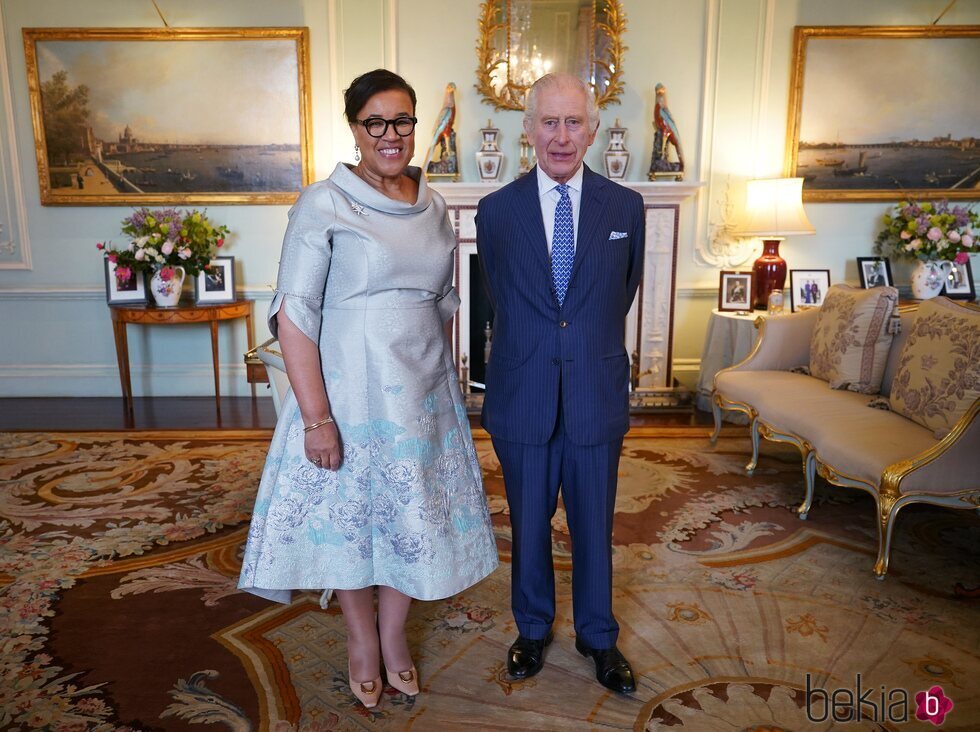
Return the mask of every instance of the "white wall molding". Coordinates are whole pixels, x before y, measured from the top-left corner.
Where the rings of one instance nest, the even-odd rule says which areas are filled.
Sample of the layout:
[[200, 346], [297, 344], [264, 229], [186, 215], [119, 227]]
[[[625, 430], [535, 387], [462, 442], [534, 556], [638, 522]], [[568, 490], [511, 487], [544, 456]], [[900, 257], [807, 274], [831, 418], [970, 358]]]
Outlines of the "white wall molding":
[[[104, 287], [56, 287], [36, 286], [19, 288], [0, 288], [0, 301], [46, 300], [51, 301], [81, 301], [94, 300], [105, 301], [106, 294]], [[257, 301], [271, 301], [273, 294], [272, 285], [260, 288], [236, 288], [236, 293], [239, 298], [245, 298]]]
[[701, 359], [697, 358], [675, 358], [673, 361], [673, 370], [675, 374], [682, 373], [699, 373], [700, 369]]
[[397, 20], [398, 0], [385, 0], [384, 9], [385, 23], [384, 21], [385, 46], [384, 67], [399, 74], [398, 44], [397, 41]]
[[714, 138], [714, 130], [716, 119], [716, 107], [718, 68], [718, 59], [720, 52], [720, 24], [721, 0], [706, 0], [706, 17], [704, 33], [704, 51], [700, 122], [701, 134], [699, 156], [700, 164], [698, 178], [707, 183], [706, 188], [696, 201], [696, 218], [693, 255], [695, 263], [712, 265], [711, 258], [703, 252], [703, 243], [708, 239], [708, 221], [712, 188], [710, 184], [710, 176], [713, 168]]
[[[645, 205], [656, 205], [660, 204], [679, 205], [698, 193], [705, 183], [698, 181], [666, 182], [626, 181], [622, 184], [643, 195]], [[490, 183], [468, 182], [453, 183], [433, 182], [428, 186], [438, 192], [454, 205], [476, 205], [482, 197], [502, 187], [503, 183]]]
[[[4, 115], [0, 125], [5, 131], [6, 144], [0, 148], [0, 189], [2, 189], [3, 209], [0, 221], [0, 269], [32, 270], [30, 241], [28, 234], [27, 215], [24, 199], [16, 143], [15, 126], [5, 40], [5, 25], [3, 3], [0, 1], [0, 96]], [[4, 260], [2, 255], [12, 255], [16, 253], [16, 257]]]
[[[40, 364], [0, 364], [0, 396], [67, 397], [121, 396], [119, 373], [116, 363], [96, 364]], [[210, 364], [162, 364], [156, 365], [132, 364], [131, 369], [131, 380], [134, 396], [214, 396], [213, 371]], [[222, 396], [251, 396], [251, 390], [247, 381], [244, 361], [237, 363], [220, 363], [218, 371]], [[269, 395], [262, 384], [256, 386], [257, 397]]]
[[[696, 231], [693, 253], [694, 262], [702, 266], [721, 268], [740, 267], [756, 254], [757, 240], [739, 239], [733, 236], [736, 215], [740, 208], [733, 200], [741, 188], [741, 176], [737, 170], [734, 185], [732, 171], [716, 172], [718, 159], [715, 153], [716, 145], [721, 143], [718, 137], [723, 135], [719, 114], [719, 89], [725, 4], [724, 0], [707, 0], [705, 39], [704, 75], [702, 89], [702, 153], [699, 177], [708, 183], [705, 193], [698, 201]], [[760, 0], [758, 12], [749, 140], [752, 163], [751, 175], [768, 174], [768, 162], [759, 159], [769, 110], [770, 85], [775, 18], [775, 0]], [[747, 178], [750, 173], [747, 169], [744, 174]]]
[[769, 164], [760, 153], [767, 146], [762, 142], [768, 118], [775, 10], [775, 0], [765, 0], [759, 7], [758, 30], [757, 36], [760, 40], [757, 46], [753, 101], [752, 124], [752, 145], [754, 165], [751, 177], [764, 177], [778, 172], [770, 169]]
[[693, 286], [691, 287], [676, 287], [675, 292], [678, 299], [710, 299], [717, 300], [718, 294], [718, 290], [717, 286]]
[[[329, 117], [340, 119], [334, 100], [340, 95], [343, 88], [340, 84], [340, 62], [342, 37], [338, 30], [341, 19], [341, 11], [338, 7], [338, 0], [328, 0], [327, 12], [328, 16], [328, 36], [329, 66], [328, 72], [329, 80], [329, 86], [327, 90], [328, 98], [325, 104]], [[347, 158], [343, 154], [345, 125], [335, 124], [330, 126], [331, 134], [331, 160], [342, 160]], [[329, 170], [329, 166], [323, 166], [322, 175], [325, 170]]]

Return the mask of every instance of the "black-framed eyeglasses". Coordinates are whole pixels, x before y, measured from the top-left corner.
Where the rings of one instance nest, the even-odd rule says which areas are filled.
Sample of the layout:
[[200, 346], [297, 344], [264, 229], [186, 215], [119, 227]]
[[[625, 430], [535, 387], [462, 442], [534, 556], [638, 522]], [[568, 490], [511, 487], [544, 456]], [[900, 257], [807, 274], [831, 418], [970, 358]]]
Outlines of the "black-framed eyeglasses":
[[417, 117], [411, 117], [403, 116], [393, 119], [386, 119], [378, 117], [372, 117], [365, 120], [356, 120], [356, 122], [364, 127], [368, 135], [375, 138], [381, 138], [386, 134], [389, 126], [393, 126], [397, 135], [404, 137], [412, 134], [415, 128], [417, 121]]

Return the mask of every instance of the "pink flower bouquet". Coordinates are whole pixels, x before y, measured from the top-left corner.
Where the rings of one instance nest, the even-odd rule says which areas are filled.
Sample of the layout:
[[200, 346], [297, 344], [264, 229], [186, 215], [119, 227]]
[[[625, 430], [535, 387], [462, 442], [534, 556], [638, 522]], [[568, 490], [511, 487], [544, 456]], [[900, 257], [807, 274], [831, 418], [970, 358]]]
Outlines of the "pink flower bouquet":
[[980, 233], [980, 219], [973, 210], [965, 206], [950, 207], [948, 201], [942, 200], [935, 203], [928, 202], [918, 203], [903, 201], [883, 217], [884, 227], [877, 236], [874, 251], [879, 254], [893, 253], [898, 258], [928, 260], [947, 260], [962, 264], [967, 261], [970, 253], [980, 253], [977, 238]]

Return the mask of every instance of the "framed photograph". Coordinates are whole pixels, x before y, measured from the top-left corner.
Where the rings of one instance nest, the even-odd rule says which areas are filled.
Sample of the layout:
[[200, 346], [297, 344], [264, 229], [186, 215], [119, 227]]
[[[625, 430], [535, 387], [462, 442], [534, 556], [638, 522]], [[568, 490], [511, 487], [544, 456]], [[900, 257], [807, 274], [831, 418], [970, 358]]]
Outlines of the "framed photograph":
[[195, 299], [197, 304], [229, 303], [235, 301], [234, 257], [215, 257], [211, 262], [195, 279]]
[[858, 257], [857, 259], [860, 282], [862, 288], [866, 289], [884, 286], [893, 286], [893, 280], [890, 267], [890, 260], [886, 257], [874, 257]]
[[752, 301], [754, 289], [754, 277], [752, 271], [721, 271], [720, 276], [718, 310], [724, 312], [746, 312], [752, 310]]
[[798, 269], [789, 271], [790, 278], [791, 311], [795, 312], [811, 308], [817, 308], [821, 306], [830, 286], [830, 274], [829, 269]]
[[964, 90], [976, 88], [976, 69], [980, 68], [980, 26], [858, 26], [796, 27], [790, 87], [786, 163], [787, 176], [804, 178], [803, 201], [953, 198], [975, 199], [980, 173], [976, 156], [976, 141], [980, 136], [980, 106], [975, 95]]
[[294, 202], [301, 188], [312, 181], [309, 63], [309, 34], [307, 28], [23, 28], [23, 35], [41, 200], [42, 205], [282, 204]]
[[953, 263], [951, 271], [947, 278], [944, 288], [943, 294], [950, 299], [975, 300], [976, 296], [975, 284], [972, 273], [972, 269], [970, 259], [963, 264], [959, 264]]
[[[148, 292], [146, 286], [146, 278], [143, 272], [134, 272], [126, 268], [121, 272], [117, 272], [117, 264], [104, 258], [106, 293], [108, 305], [133, 304], [146, 304], [148, 300]], [[128, 276], [123, 277], [119, 276], [128, 272]]]

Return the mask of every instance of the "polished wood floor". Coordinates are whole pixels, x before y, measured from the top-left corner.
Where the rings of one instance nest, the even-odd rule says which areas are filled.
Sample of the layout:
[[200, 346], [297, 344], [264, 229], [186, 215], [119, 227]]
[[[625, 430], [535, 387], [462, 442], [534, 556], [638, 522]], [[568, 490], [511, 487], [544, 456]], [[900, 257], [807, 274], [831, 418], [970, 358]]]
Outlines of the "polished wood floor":
[[[173, 397], [135, 398], [133, 415], [127, 415], [122, 398], [101, 398], [0, 398], [0, 431], [52, 431], [158, 429], [167, 430], [208, 429], [235, 429], [274, 428], [276, 420], [271, 398], [222, 397], [219, 411], [212, 397]], [[687, 407], [633, 416], [631, 421], [634, 426], [706, 426], [711, 424], [711, 415]], [[476, 425], [479, 419], [471, 416], [471, 424]]]
[[133, 414], [128, 415], [122, 398], [4, 398], [0, 399], [0, 430], [38, 430], [51, 431], [153, 429], [234, 429], [271, 428], [275, 426], [275, 415], [272, 400], [268, 398], [253, 399], [249, 397], [221, 397], [220, 413], [213, 397], [177, 397], [135, 398]]

